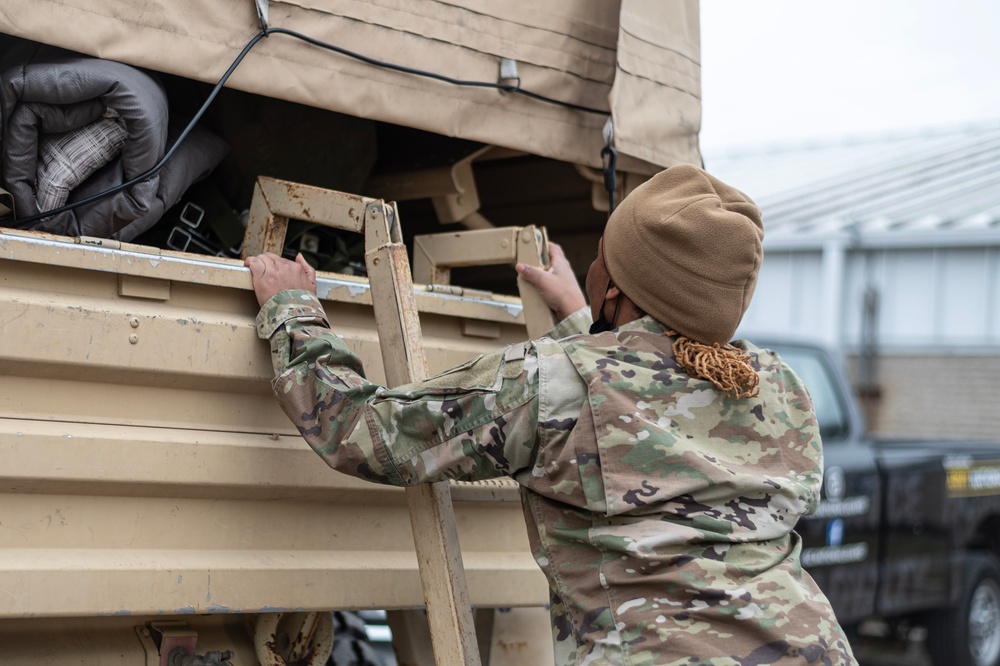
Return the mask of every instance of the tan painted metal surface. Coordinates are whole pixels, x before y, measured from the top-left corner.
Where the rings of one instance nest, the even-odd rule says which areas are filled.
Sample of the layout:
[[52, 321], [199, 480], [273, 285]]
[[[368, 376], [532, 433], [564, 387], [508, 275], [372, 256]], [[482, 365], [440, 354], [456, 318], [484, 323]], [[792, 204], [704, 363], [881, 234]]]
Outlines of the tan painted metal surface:
[[[400, 490], [362, 482], [327, 469], [299, 438], [270, 395], [271, 366], [266, 346], [256, 336], [252, 320], [257, 311], [247, 270], [235, 261], [111, 243], [94, 244], [33, 233], [0, 231], [0, 460], [0, 619], [0, 654], [41, 655], [42, 663], [58, 663], [56, 645], [71, 650], [71, 638], [37, 646], [36, 618], [59, 618], [66, 632], [94, 633], [84, 622], [130, 618], [135, 627], [158, 617], [206, 618], [293, 609], [411, 608], [424, 605], [406, 502]], [[539, 606], [547, 602], [546, 584], [530, 555], [516, 492], [503, 483], [464, 484], [456, 490], [455, 516], [471, 603], [480, 607]], [[508, 297], [470, 296], [418, 285], [415, 298], [431, 373], [447, 368], [484, 350], [526, 338], [520, 301]], [[317, 289], [349, 345], [360, 354], [373, 380], [384, 381], [368, 283], [363, 279], [321, 274]], [[479, 326], [488, 326], [495, 337], [482, 337]]]

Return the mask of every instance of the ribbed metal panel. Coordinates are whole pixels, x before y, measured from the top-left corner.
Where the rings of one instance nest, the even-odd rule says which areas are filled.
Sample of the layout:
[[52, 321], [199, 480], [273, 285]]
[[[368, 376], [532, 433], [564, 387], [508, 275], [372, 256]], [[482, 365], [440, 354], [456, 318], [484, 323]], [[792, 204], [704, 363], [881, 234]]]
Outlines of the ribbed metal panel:
[[765, 218], [765, 257], [755, 298], [740, 330], [743, 335], [775, 334], [804, 336], [853, 347], [860, 344], [864, 291], [873, 288], [880, 296], [875, 325], [882, 348], [948, 348], [954, 351], [1000, 349], [1000, 122], [909, 135], [781, 148], [776, 147], [707, 159], [707, 169], [751, 195], [761, 207]]
[[790, 248], [797, 243], [814, 247], [819, 239], [847, 233], [858, 244], [891, 245], [893, 235], [929, 247], [964, 244], [963, 238], [1000, 245], [1000, 122], [919, 133], [827, 143], [765, 148], [706, 157], [706, 167], [725, 181], [747, 192], [763, 209], [768, 243]]

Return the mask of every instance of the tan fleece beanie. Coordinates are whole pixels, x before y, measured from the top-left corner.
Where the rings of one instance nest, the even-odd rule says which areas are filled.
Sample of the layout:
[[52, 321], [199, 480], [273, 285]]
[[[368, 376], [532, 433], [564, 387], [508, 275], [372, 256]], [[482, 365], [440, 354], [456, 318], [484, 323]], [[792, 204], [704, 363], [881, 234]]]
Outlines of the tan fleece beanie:
[[611, 215], [604, 232], [603, 254], [611, 279], [635, 304], [660, 322], [696, 342], [726, 345], [732, 338], [751, 300], [762, 258], [763, 228], [760, 211], [750, 198], [695, 166], [684, 164], [662, 171], [627, 196]]

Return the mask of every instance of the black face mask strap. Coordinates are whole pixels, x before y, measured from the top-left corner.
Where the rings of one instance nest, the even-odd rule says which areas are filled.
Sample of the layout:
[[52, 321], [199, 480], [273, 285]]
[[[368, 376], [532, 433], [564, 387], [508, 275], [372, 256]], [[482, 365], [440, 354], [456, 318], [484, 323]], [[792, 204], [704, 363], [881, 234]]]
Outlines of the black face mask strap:
[[593, 323], [589, 330], [589, 334], [595, 334], [613, 330], [615, 327], [613, 322], [617, 319], [618, 309], [621, 303], [620, 297], [616, 303], [611, 322], [604, 316], [604, 309], [606, 302], [607, 292], [613, 285], [613, 280], [609, 279], [604, 296], [602, 300], [600, 308], [598, 312], [598, 317]]

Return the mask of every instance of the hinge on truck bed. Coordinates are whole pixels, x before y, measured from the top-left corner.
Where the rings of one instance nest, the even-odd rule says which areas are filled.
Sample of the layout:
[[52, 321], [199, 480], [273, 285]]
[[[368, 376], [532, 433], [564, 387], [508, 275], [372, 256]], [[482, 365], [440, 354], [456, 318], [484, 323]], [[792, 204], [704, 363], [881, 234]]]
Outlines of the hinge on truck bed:
[[196, 631], [183, 622], [154, 622], [140, 627], [136, 627], [136, 631], [147, 654], [147, 664], [155, 663], [159, 666], [231, 666], [230, 660], [234, 655], [232, 650], [209, 651], [202, 655], [196, 654], [198, 635]]

